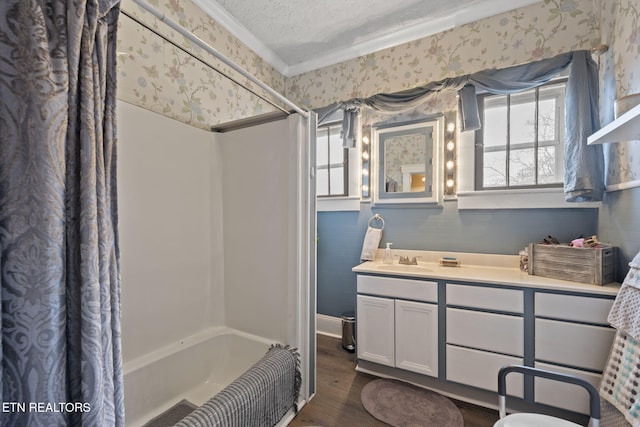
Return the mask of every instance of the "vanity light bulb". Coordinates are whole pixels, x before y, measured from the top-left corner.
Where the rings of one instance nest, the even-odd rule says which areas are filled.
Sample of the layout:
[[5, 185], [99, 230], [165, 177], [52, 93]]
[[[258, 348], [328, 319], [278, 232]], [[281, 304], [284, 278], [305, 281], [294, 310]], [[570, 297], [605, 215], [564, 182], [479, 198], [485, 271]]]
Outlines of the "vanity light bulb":
[[446, 167], [448, 170], [452, 170], [454, 167], [454, 162], [451, 160], [450, 160], [446, 162]]
[[455, 129], [455, 123], [451, 122], [449, 122], [447, 126], [447, 131], [449, 132], [453, 132]]
[[446, 182], [447, 187], [449, 188], [453, 188], [454, 184], [454, 180], [452, 179], [448, 179]]
[[446, 146], [447, 150], [449, 151], [453, 151], [455, 146], [453, 142], [454, 141], [449, 141]]
[[369, 158], [369, 153], [365, 151], [365, 152], [362, 153], [362, 157], [364, 160], [368, 160]]
[[363, 169], [362, 171], [362, 175], [364, 176], [368, 176], [369, 174], [369, 173], [368, 169]]
[[362, 185], [362, 190], [364, 193], [368, 193], [369, 189], [368, 185]]
[[365, 145], [369, 143], [369, 138], [367, 136], [363, 136], [362, 139], [363, 144], [365, 144]]

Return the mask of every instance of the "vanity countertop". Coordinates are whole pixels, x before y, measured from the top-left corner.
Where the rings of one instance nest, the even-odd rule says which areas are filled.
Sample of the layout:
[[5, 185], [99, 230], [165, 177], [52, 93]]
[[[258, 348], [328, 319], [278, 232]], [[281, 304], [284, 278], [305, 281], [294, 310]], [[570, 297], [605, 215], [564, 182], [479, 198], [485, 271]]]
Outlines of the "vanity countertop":
[[[587, 292], [591, 294], [616, 295], [620, 287], [619, 283], [614, 282], [603, 286], [587, 284], [532, 275], [518, 269], [519, 257], [510, 255], [471, 254], [463, 253], [445, 253], [426, 251], [404, 250], [394, 251], [394, 257], [393, 264], [386, 264], [382, 262], [382, 250], [379, 250], [375, 261], [367, 261], [353, 268], [353, 272], [362, 273], [445, 280], [455, 280], [468, 282], [564, 291], [577, 292]], [[443, 256], [454, 257], [462, 263], [457, 267], [441, 266], [438, 261]], [[418, 258], [418, 265], [403, 265], [398, 263], [399, 255]]]

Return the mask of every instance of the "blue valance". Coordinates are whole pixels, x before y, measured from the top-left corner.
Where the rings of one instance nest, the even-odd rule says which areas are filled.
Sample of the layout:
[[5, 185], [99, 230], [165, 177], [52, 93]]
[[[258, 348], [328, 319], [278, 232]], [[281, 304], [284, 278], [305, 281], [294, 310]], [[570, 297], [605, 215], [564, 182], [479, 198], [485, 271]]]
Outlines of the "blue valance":
[[598, 90], [598, 76], [597, 67], [588, 51], [582, 50], [557, 55], [551, 58], [501, 69], [489, 69], [462, 76], [445, 79], [403, 91], [385, 94], [377, 94], [367, 98], [356, 98], [336, 103], [317, 110], [320, 124], [330, 113], [343, 108], [343, 145], [352, 148], [355, 144], [355, 127], [357, 112], [363, 107], [387, 113], [403, 112], [419, 106], [436, 93], [447, 90], [457, 90], [462, 131], [477, 130], [481, 125], [478, 110], [476, 91], [478, 89], [497, 94], [515, 93], [542, 85], [571, 65], [566, 96], [565, 168], [564, 187], [566, 200], [570, 202], [601, 201], [604, 191], [604, 164], [601, 146], [587, 146], [587, 137], [599, 129]]

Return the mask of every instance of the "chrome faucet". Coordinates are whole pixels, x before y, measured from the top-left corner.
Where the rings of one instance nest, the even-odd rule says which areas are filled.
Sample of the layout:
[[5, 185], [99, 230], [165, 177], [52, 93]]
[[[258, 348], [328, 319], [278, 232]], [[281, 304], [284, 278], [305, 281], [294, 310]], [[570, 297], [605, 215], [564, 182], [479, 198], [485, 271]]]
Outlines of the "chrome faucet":
[[410, 265], [418, 265], [416, 257], [414, 257], [410, 259], [409, 258], [408, 256], [400, 256], [399, 260], [399, 264]]

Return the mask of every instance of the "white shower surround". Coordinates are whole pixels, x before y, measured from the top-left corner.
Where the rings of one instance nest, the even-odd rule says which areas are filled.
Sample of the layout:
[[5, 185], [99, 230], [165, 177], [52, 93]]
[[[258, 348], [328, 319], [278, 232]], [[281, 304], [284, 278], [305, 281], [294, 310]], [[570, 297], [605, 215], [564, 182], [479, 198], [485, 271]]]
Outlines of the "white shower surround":
[[[314, 317], [309, 315], [314, 286], [309, 286], [310, 248], [303, 243], [310, 240], [309, 203], [305, 202], [308, 156], [300, 139], [304, 134], [304, 120], [296, 115], [284, 120], [224, 134], [206, 132], [123, 102], [118, 102], [120, 244], [122, 272], [122, 337], [127, 425], [132, 425], [186, 397], [188, 389], [208, 384], [229, 382], [263, 356], [271, 343], [285, 343], [300, 349], [303, 380], [301, 399], [307, 399], [313, 386], [313, 345]], [[239, 340], [221, 332], [253, 337], [261, 348], [246, 359], [235, 343]], [[223, 360], [239, 359], [231, 379], [218, 380], [214, 364]], [[216, 339], [210, 344], [187, 345], [215, 335]], [[255, 175], [246, 173], [247, 158]], [[193, 365], [194, 372], [185, 373], [186, 365]], [[272, 162], [277, 160], [281, 164], [275, 169]]]

